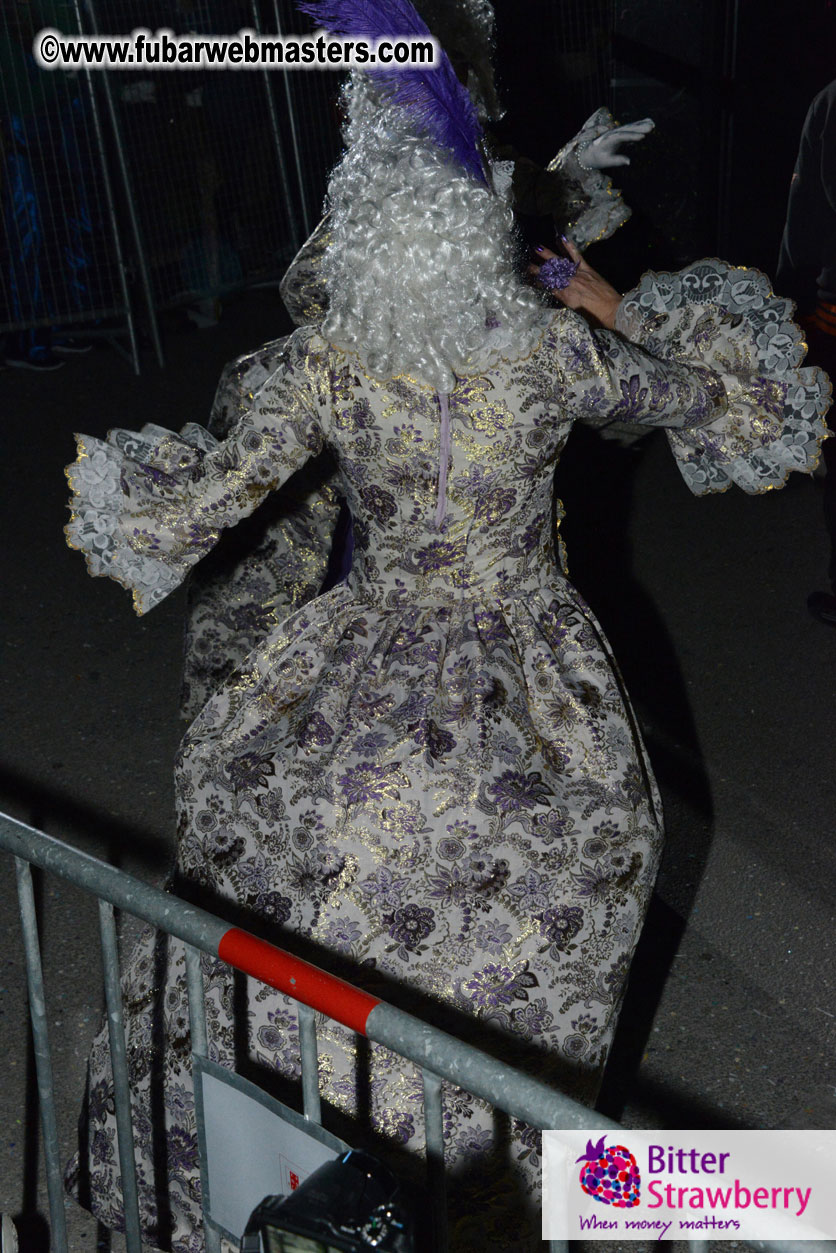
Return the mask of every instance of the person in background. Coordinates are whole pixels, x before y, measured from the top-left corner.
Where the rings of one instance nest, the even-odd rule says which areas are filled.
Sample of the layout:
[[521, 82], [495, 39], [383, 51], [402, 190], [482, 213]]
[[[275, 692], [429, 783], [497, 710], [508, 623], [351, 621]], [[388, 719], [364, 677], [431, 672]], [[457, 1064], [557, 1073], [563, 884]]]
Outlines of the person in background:
[[[798, 155], [792, 179], [777, 272], [777, 289], [790, 295], [798, 304], [799, 317], [808, 337], [810, 360], [823, 367], [832, 378], [836, 376], [836, 79], [813, 98], [803, 126]], [[836, 440], [827, 440], [823, 444], [825, 521], [830, 541], [828, 576], [829, 590], [814, 590], [807, 599], [808, 609], [821, 621], [836, 627]], [[832, 407], [827, 418], [831, 431], [836, 432], [836, 418]]]

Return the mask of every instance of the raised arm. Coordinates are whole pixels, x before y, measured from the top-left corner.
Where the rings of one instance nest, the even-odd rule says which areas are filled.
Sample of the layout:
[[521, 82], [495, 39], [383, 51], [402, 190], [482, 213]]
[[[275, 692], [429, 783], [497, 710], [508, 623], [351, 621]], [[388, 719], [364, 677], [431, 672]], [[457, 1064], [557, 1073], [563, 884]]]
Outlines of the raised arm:
[[112, 430], [106, 441], [78, 437], [79, 457], [67, 472], [73, 492], [72, 517], [66, 531], [68, 544], [83, 551], [91, 574], [111, 577], [133, 591], [136, 611], [143, 614], [179, 585], [189, 568], [214, 546], [221, 531], [253, 512], [257, 505], [323, 446], [320, 419], [321, 401], [316, 382], [321, 366], [308, 329], [289, 337], [271, 376], [263, 383], [250, 408], [221, 443], [202, 428], [190, 423], [177, 435], [150, 424], [137, 433]]
[[733, 482], [752, 494], [782, 486], [792, 469], [810, 474], [817, 464], [831, 397], [830, 381], [820, 369], [802, 366], [806, 348], [801, 331], [792, 320], [792, 302], [774, 297], [768, 279], [757, 271], [730, 267], [717, 260], [703, 260], [677, 274], [645, 274], [638, 286], [623, 298], [568, 245], [577, 273], [565, 272], [554, 296], [569, 309], [555, 344], [555, 364], [565, 390], [565, 408], [574, 416], [601, 426], [615, 421], [664, 426], [684, 479], [695, 494], [724, 490]]
[[652, 119], [644, 119], [627, 127], [618, 127], [610, 113], [601, 107], [586, 121], [581, 129], [557, 154], [547, 167], [547, 172], [562, 179], [572, 192], [562, 225], [582, 247], [611, 236], [631, 215], [631, 210], [606, 172], [608, 168], [629, 163], [629, 158], [619, 151], [623, 143], [640, 142], [653, 128]]

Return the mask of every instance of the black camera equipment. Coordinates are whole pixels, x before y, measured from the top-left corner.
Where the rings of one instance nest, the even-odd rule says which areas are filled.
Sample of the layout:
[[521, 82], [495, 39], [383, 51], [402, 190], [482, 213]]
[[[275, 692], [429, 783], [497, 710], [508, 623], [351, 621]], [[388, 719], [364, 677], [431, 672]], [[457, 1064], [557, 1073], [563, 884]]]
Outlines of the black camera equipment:
[[364, 1152], [349, 1150], [334, 1160], [319, 1167], [294, 1191], [285, 1197], [267, 1197], [252, 1214], [242, 1240], [241, 1253], [362, 1253], [373, 1249], [383, 1253], [414, 1253], [413, 1227], [397, 1179], [385, 1165]]

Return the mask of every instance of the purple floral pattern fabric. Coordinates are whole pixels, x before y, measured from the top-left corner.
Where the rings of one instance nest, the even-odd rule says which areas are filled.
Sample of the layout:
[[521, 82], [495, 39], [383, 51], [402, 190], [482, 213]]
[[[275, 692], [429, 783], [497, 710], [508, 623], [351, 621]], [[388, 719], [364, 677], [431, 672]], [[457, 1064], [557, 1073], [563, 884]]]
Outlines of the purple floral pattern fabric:
[[[307, 327], [291, 336], [246, 413], [218, 447], [184, 454], [178, 477], [175, 436], [163, 442], [166, 473], [155, 473], [156, 452], [139, 439], [143, 462], [124, 457], [118, 544], [128, 552], [155, 553], [170, 577], [325, 445], [333, 451], [355, 523], [356, 557], [348, 580], [278, 623], [205, 706], [183, 741], [177, 765], [180, 836], [175, 886], [251, 928], [583, 1098], [593, 1095], [610, 1043], [662, 846], [658, 796], [607, 645], [594, 618], [556, 563], [552, 502], [553, 471], [573, 421], [589, 413], [684, 429], [722, 420], [727, 405], [724, 387], [710, 366], [658, 361], [611, 333], [592, 333], [580, 317], [564, 309], [545, 320], [541, 344], [530, 356], [460, 380], [449, 398], [451, 429], [445, 518], [436, 525], [441, 409], [435, 392], [405, 376], [381, 383]], [[202, 1242], [183, 948], [147, 932], [126, 967], [125, 1000], [144, 1229], [151, 1244], [196, 1253]], [[519, 1124], [498, 1155], [492, 1111], [478, 1099], [448, 1086], [445, 1096], [446, 1161], [452, 1189], [466, 1172], [469, 1190], [453, 1229], [452, 1248], [518, 1248], [522, 1229], [508, 1218], [510, 1194], [537, 1199], [539, 1137]], [[352, 1118], [350, 1138], [422, 1151], [421, 1082], [414, 1068], [375, 1046], [365, 1053], [349, 1031], [320, 1025], [320, 1088], [331, 1117]], [[204, 961], [212, 1057], [224, 1064], [257, 1071], [265, 1083], [299, 1077], [298, 1033], [293, 1007], [276, 991], [237, 984], [220, 962]], [[100, 1035], [91, 1058], [86, 1140], [70, 1179], [108, 1226], [123, 1221], [106, 1033]], [[71, 481], [83, 491], [85, 446]]]
[[[182, 716], [190, 722], [214, 692], [283, 618], [315, 597], [326, 579], [340, 508], [334, 459], [327, 451], [298, 470], [279, 492], [273, 493], [248, 522], [227, 535], [210, 558], [190, 574], [181, 701]], [[222, 374], [207, 424], [213, 438], [224, 439], [252, 406], [260, 388], [281, 362], [284, 340], [274, 340], [228, 364]]]

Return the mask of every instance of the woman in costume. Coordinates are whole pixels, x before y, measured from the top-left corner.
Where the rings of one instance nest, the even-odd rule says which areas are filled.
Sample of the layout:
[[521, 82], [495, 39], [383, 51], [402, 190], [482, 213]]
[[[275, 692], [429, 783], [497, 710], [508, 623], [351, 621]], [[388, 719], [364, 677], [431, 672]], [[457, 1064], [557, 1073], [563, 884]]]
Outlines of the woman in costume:
[[[480, 157], [477, 121], [448, 66], [419, 119], [396, 81], [358, 79], [351, 87], [347, 154], [331, 179], [332, 244], [323, 262], [330, 303], [324, 324], [294, 332], [244, 414], [221, 444], [193, 425], [177, 436], [153, 427], [80, 441], [68, 542], [84, 551], [92, 574], [107, 574], [132, 589], [139, 613], [157, 604], [230, 527], [327, 445], [356, 523], [355, 561], [347, 580], [279, 624], [209, 701], [185, 737], [178, 760], [178, 886], [388, 999], [438, 1021], [582, 1099], [595, 1096], [657, 866], [662, 839], [658, 798], [639, 736], [601, 629], [559, 567], [554, 544], [552, 474], [574, 420], [595, 416], [665, 427], [691, 490], [766, 490], [815, 465], [830, 390], [821, 372], [804, 368], [801, 337], [761, 276], [705, 261], [682, 275], [648, 276], [622, 300], [590, 270], [548, 257], [545, 279], [604, 325], [597, 331], [572, 307], [548, 308], [515, 274], [509, 198]], [[150, 1243], [182, 1253], [200, 1247], [200, 1212], [182, 946], [148, 931], [126, 965], [125, 992], [143, 1228]], [[483, 1102], [449, 1087], [445, 1095], [445, 1153], [452, 1189], [465, 1188], [451, 1236], [452, 1249], [525, 1247], [523, 1228], [508, 1215], [539, 1187], [538, 1137], [521, 1125], [503, 1142]], [[422, 1150], [420, 1079], [412, 1067], [374, 1046], [363, 1060], [352, 1034], [332, 1024], [320, 1032], [320, 1088], [327, 1106], [385, 1145]], [[292, 1079], [300, 1071], [294, 1011], [280, 993], [253, 987], [237, 1002], [229, 970], [204, 962], [211, 1054], [222, 1064]], [[122, 1211], [106, 1033], [92, 1049], [84, 1160], [93, 1211], [107, 1225], [119, 1225]]]
[[[190, 722], [217, 688], [280, 621], [346, 574], [351, 562], [352, 530], [341, 496], [335, 462], [328, 450], [299, 471], [245, 527], [238, 528], [191, 577], [185, 640], [182, 715]], [[650, 118], [619, 127], [606, 109], [598, 108], [544, 169], [509, 147], [498, 148], [485, 136], [496, 177], [510, 178], [515, 211], [553, 220], [559, 232], [568, 232], [580, 249], [611, 236], [632, 213], [606, 171], [630, 163], [622, 148], [645, 137], [654, 126]], [[502, 116], [493, 67], [495, 16], [489, 0], [420, 0], [419, 14], [452, 60], [485, 127]], [[295, 256], [281, 284], [281, 296], [294, 325], [320, 325], [327, 313], [328, 297], [322, 278], [322, 259], [331, 241], [330, 214], [326, 214]], [[229, 363], [222, 374], [207, 425], [214, 437], [222, 440], [250, 405], [252, 396], [277, 366], [284, 339], [269, 342]]]

